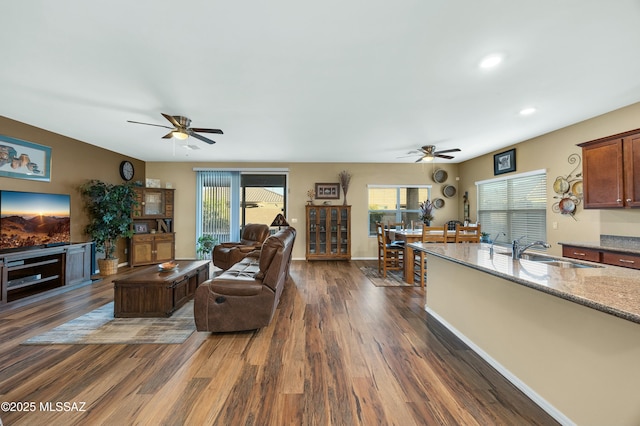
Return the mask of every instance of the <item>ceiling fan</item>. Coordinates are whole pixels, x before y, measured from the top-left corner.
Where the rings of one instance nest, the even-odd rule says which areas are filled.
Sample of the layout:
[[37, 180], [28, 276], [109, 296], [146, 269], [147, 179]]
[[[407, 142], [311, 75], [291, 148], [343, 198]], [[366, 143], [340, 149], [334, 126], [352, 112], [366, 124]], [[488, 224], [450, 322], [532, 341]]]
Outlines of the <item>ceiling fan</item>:
[[161, 113], [174, 127], [128, 120], [127, 121], [131, 123], [147, 125], [171, 129], [171, 131], [162, 138], [167, 139], [174, 138], [184, 140], [191, 136], [209, 144], [214, 144], [216, 142], [197, 133], [208, 133], [223, 134], [223, 131], [219, 129], [200, 128], [190, 127], [191, 121], [189, 118], [181, 116], [173, 116], [163, 113]]
[[433, 161], [436, 157], [440, 158], [449, 159], [453, 159], [454, 157], [449, 155], [445, 155], [446, 153], [457, 152], [462, 151], [457, 148], [439, 151], [436, 151], [435, 145], [425, 145], [420, 148], [416, 151], [411, 151], [407, 154], [422, 154], [422, 157], [415, 161], [418, 162], [429, 162]]

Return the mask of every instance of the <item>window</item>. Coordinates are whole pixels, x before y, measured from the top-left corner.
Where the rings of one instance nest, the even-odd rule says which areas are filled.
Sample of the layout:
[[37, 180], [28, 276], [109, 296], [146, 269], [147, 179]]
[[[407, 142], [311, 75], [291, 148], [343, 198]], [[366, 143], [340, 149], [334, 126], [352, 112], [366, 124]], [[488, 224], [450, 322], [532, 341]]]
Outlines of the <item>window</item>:
[[405, 221], [404, 222], [408, 227], [412, 221], [416, 222], [419, 221], [419, 203], [430, 198], [430, 186], [424, 185], [401, 186], [399, 185], [369, 185], [368, 192], [369, 236], [376, 236], [375, 222], [380, 222], [384, 223]]
[[478, 194], [478, 220], [482, 227], [482, 231], [490, 234], [492, 239], [500, 232], [504, 232], [507, 237], [501, 236], [499, 241], [506, 243], [524, 236], [522, 242], [532, 242], [538, 240], [546, 241], [546, 210], [547, 206], [546, 187], [546, 170], [535, 171], [505, 178], [500, 178], [476, 182]]

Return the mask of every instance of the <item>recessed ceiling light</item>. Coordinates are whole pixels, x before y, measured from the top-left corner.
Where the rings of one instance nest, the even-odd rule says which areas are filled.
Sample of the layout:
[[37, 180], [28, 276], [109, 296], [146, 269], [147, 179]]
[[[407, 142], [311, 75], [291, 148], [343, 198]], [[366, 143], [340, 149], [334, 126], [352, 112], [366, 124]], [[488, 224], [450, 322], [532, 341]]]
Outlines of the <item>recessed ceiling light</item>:
[[525, 108], [520, 111], [520, 115], [521, 115], [525, 116], [530, 115], [536, 112], [536, 108], [532, 107], [527, 107], [529, 108]]
[[501, 63], [504, 57], [500, 54], [493, 54], [486, 57], [480, 62], [479, 66], [484, 69], [487, 69], [495, 67]]

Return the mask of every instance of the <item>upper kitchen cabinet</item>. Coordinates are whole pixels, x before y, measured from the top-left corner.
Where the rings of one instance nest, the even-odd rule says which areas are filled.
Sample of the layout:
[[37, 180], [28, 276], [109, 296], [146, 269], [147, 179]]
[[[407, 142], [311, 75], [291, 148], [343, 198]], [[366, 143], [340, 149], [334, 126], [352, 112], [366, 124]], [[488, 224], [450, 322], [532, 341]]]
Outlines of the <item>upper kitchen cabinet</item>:
[[631, 131], [579, 144], [582, 149], [583, 157], [584, 201], [584, 208], [609, 208], [640, 207], [640, 129]]

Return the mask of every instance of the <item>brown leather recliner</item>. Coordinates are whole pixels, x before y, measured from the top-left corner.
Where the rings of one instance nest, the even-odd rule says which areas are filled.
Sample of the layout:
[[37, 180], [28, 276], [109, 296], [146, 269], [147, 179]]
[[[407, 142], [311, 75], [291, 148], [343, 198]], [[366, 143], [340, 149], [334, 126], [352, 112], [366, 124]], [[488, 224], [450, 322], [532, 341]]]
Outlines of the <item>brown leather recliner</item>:
[[241, 241], [237, 242], [225, 242], [214, 246], [212, 253], [213, 264], [221, 269], [226, 270], [244, 258], [251, 252], [260, 248], [270, 233], [268, 225], [264, 224], [246, 224], [242, 234]]
[[194, 297], [194, 318], [197, 331], [223, 332], [253, 330], [267, 326], [273, 318], [289, 274], [293, 246], [297, 232], [294, 228], [288, 227], [269, 237], [264, 243], [261, 250], [253, 252], [222, 274], [201, 284], [196, 290]]

